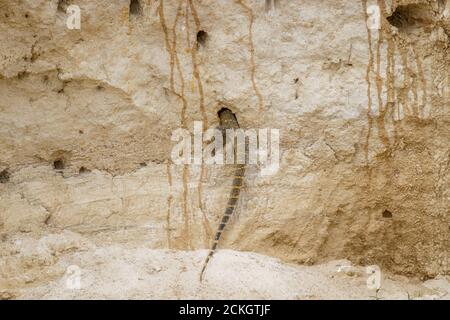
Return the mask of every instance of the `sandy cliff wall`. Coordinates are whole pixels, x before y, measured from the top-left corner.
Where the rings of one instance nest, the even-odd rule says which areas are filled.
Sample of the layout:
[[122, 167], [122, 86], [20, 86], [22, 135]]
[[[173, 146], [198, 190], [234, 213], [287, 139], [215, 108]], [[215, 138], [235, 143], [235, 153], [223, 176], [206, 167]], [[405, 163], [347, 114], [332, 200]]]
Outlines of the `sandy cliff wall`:
[[[191, 249], [207, 247], [225, 206], [230, 185], [229, 168], [219, 166], [178, 166], [170, 163], [171, 132], [181, 126], [192, 130], [194, 121], [203, 121], [206, 127], [218, 125], [217, 111], [225, 104], [235, 112], [243, 128], [280, 128], [280, 169], [276, 175], [261, 177], [256, 167], [249, 167], [238, 218], [228, 230], [221, 247], [253, 251], [307, 264], [343, 257], [361, 264], [377, 264], [394, 272], [427, 276], [449, 273], [450, 177], [450, 6], [449, 1], [327, 1], [277, 1], [277, 8], [267, 11], [263, 1], [149, 0], [88, 1], [30, 0], [26, 1], [0, 1], [0, 233], [6, 238], [17, 232], [44, 232], [63, 228], [90, 235], [126, 229], [126, 236], [117, 236], [116, 241], [145, 241], [155, 248]], [[81, 30], [68, 30], [66, 7], [73, 3], [81, 8]], [[366, 23], [366, 8], [378, 4], [381, 15], [381, 30], [371, 30]]]

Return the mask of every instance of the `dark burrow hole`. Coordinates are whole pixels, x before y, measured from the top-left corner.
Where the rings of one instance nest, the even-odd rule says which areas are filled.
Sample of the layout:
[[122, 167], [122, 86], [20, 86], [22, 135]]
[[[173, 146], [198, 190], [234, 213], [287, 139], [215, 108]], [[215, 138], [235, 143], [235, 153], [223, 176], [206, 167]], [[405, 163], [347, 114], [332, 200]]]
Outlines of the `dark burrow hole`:
[[65, 164], [63, 159], [58, 159], [53, 162], [53, 166], [55, 170], [63, 170], [65, 168]]
[[60, 13], [61, 12], [65, 13], [67, 9], [67, 8], [69, 5], [68, 0], [59, 0], [58, 2], [57, 9]]
[[0, 172], [0, 183], [4, 183], [9, 182], [10, 176], [9, 171], [6, 169]]
[[224, 112], [228, 112], [232, 113], [236, 118], [235, 114], [229, 109], [227, 108], [221, 108], [218, 112], [218, 114], [217, 112], [219, 118], [221, 118], [221, 117]]
[[426, 4], [411, 4], [407, 5], [399, 5], [396, 9], [391, 15], [386, 18], [389, 23], [397, 28], [402, 29], [410, 27], [419, 26], [432, 23], [432, 19], [430, 7]]
[[17, 76], [19, 80], [23, 79], [28, 76], [28, 72], [26, 71], [22, 71], [18, 73]]
[[140, 165], [140, 167], [145, 167], [148, 165], [144, 162], [142, 162], [138, 165]]
[[197, 32], [197, 44], [200, 45], [205, 45], [208, 38], [208, 33], [203, 30], [201, 30]]
[[278, 0], [265, 0], [265, 11], [267, 12], [271, 10], [275, 10], [278, 6]]
[[80, 166], [79, 173], [80, 174], [82, 174], [91, 172], [90, 170], [83, 166], [81, 168]]
[[129, 9], [130, 15], [141, 15], [142, 13], [142, 7], [139, 0], [131, 0], [130, 3]]
[[227, 127], [225, 127], [230, 120], [231, 120], [230, 117], [233, 117], [236, 122], [237, 123], [238, 123], [236, 115], [229, 109], [227, 108], [221, 108], [218, 112], [219, 121], [220, 125], [219, 128], [222, 132], [223, 138], [224, 147], [225, 146], [226, 140], [226, 131]]
[[387, 209], [382, 212], [382, 217], [385, 218], [392, 218], [392, 213], [388, 210]]
[[49, 225], [50, 221], [52, 217], [52, 215], [50, 214], [45, 218], [44, 223], [45, 225]]

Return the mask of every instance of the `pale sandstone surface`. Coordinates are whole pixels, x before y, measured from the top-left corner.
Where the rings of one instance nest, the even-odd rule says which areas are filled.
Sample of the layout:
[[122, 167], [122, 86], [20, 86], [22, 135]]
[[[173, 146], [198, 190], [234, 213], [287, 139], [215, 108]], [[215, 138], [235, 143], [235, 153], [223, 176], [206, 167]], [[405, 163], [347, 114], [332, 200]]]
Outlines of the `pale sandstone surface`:
[[[1, 274], [9, 277], [0, 277], [0, 283], [5, 288], [0, 291], [1, 298], [30, 299], [293, 299], [450, 299], [450, 283], [443, 277], [425, 281], [392, 275], [381, 270], [381, 287], [378, 292], [367, 287], [369, 275], [364, 267], [352, 265], [348, 260], [339, 260], [313, 266], [302, 266], [283, 263], [277, 259], [254, 253], [229, 250], [219, 250], [209, 265], [203, 281], [199, 282], [199, 271], [207, 252], [206, 250], [187, 251], [160, 249], [117, 243], [110, 245], [98, 246], [77, 233], [66, 231], [61, 233], [51, 233], [41, 238], [23, 237], [15, 237], [7, 241], [7, 254], [0, 264]], [[75, 280], [79, 275], [79, 287]]]
[[[276, 11], [265, 12], [264, 1], [228, 1], [196, 0], [192, 2], [141, 0], [142, 13], [129, 14], [129, 0], [93, 1], [0, 0], [0, 174], [0, 227], [3, 263], [13, 237], [42, 237], [64, 229], [81, 234], [83, 239], [96, 246], [84, 258], [100, 250], [104, 256], [120, 254], [123, 245], [135, 246], [129, 258], [138, 260], [143, 251], [188, 263], [192, 278], [204, 251], [166, 253], [149, 249], [195, 250], [207, 248], [224, 209], [231, 181], [229, 169], [218, 166], [179, 166], [169, 164], [173, 130], [183, 126], [192, 130], [194, 121], [203, 121], [213, 127], [218, 125], [217, 112], [223, 104], [234, 110], [243, 128], [280, 128], [280, 169], [276, 175], [261, 177], [256, 166], [250, 166], [239, 206], [239, 217], [227, 230], [220, 248], [254, 252], [301, 264], [315, 264], [345, 258], [360, 266], [378, 264], [384, 271], [428, 280], [450, 274], [450, 172], [450, 109], [450, 1], [403, 0], [399, 1], [286, 1], [280, 0]], [[376, 3], [381, 6], [382, 23], [380, 32], [366, 28], [364, 8]], [[81, 30], [68, 30], [66, 24], [65, 5], [73, 3], [81, 8]], [[254, 255], [218, 255], [214, 269], [227, 257], [243, 262]], [[196, 45], [196, 34], [203, 29], [208, 35], [205, 43]], [[15, 277], [16, 269], [2, 269], [2, 278]], [[52, 168], [58, 159], [64, 161], [63, 171]], [[288, 291], [272, 296], [295, 297]], [[63, 262], [54, 262], [60, 275]], [[85, 294], [101, 295], [101, 288]], [[204, 297], [215, 292], [204, 289]], [[178, 296], [189, 296], [188, 290]]]

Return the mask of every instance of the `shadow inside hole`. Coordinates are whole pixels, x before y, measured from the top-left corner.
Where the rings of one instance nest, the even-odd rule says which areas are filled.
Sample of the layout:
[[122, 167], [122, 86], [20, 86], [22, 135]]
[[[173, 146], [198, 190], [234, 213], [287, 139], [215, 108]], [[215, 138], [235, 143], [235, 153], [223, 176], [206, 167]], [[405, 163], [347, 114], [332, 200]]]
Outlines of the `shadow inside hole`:
[[268, 12], [272, 10], [275, 10], [278, 6], [277, 1], [279, 0], [265, 0], [265, 11]]
[[0, 183], [5, 183], [9, 182], [10, 178], [10, 175], [8, 170], [6, 169], [0, 172]]
[[410, 4], [406, 5], [402, 5], [398, 6], [395, 10], [390, 16], [386, 17], [387, 21], [393, 26], [399, 29], [407, 29], [413, 27], [423, 26], [431, 24], [433, 20], [431, 8], [426, 4]]
[[64, 13], [66, 13], [67, 9], [69, 5], [68, 0], [59, 0], [58, 3], [57, 7], [57, 11]]
[[53, 162], [53, 168], [56, 170], [63, 170], [65, 168], [65, 164], [63, 159], [58, 159]]
[[142, 13], [142, 8], [141, 4], [139, 0], [131, 0], [130, 3], [129, 9], [130, 15], [141, 15]]
[[82, 166], [81, 168], [80, 166], [79, 173], [79, 174], [83, 174], [91, 172], [92, 171], [86, 168], [87, 167]]
[[387, 209], [382, 212], [382, 217], [385, 218], [392, 218], [393, 214], [392, 216], [392, 213], [388, 210]]
[[224, 107], [220, 109], [217, 113], [219, 118], [221, 118], [224, 114], [229, 113], [227, 114], [231, 114], [235, 115], [234, 114], [230, 109]]
[[202, 30], [201, 30], [197, 32], [197, 44], [200, 45], [204, 46], [205, 45], [208, 38], [208, 35], [206, 31]]

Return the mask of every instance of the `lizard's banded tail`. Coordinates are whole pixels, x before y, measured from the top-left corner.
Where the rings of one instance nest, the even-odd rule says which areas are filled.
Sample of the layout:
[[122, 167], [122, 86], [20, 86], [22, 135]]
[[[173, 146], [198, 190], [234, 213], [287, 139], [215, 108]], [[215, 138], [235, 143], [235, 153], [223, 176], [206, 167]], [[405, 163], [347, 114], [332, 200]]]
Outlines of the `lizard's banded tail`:
[[208, 255], [205, 261], [200, 274], [200, 283], [203, 279], [203, 275], [207, 265], [209, 261], [213, 255], [217, 246], [217, 242], [215, 242], [210, 250]]
[[[226, 209], [216, 233], [213, 244], [205, 261], [202, 268], [200, 275], [200, 281], [202, 281], [205, 270], [210, 260], [214, 254], [217, 247], [222, 234], [230, 218], [235, 210], [236, 205], [239, 198], [240, 190], [243, 184], [244, 175], [245, 171], [245, 164], [237, 164], [234, 174], [231, 193], [229, 197]], [[220, 126], [222, 130], [227, 129], [239, 129], [239, 125], [236, 117], [232, 111], [226, 108], [222, 108], [218, 113], [220, 121]], [[235, 150], [231, 151], [235, 153]]]
[[239, 164], [235, 172], [232, 185], [232, 189], [228, 201], [226, 209], [216, 233], [213, 244], [205, 261], [200, 274], [200, 281], [202, 281], [204, 272], [206, 268], [209, 261], [212, 257], [215, 252], [222, 234], [226, 226], [235, 210], [243, 183], [245, 171], [245, 164]]

